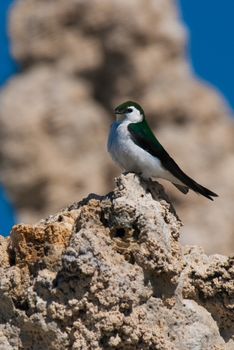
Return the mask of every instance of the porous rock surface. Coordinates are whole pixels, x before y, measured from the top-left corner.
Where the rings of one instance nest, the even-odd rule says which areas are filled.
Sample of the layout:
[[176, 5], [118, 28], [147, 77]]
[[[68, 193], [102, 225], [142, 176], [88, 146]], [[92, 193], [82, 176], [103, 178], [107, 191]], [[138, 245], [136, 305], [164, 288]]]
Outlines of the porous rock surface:
[[114, 349], [203, 350], [233, 349], [234, 319], [233, 307], [234, 293], [234, 259], [219, 255], [206, 256], [199, 247], [182, 247], [178, 241], [181, 223], [163, 190], [162, 186], [156, 183], [144, 182], [133, 174], [117, 177], [115, 190], [104, 197], [92, 194], [85, 199], [34, 225], [19, 224], [13, 228], [10, 238], [0, 241], [1, 272], [0, 287], [0, 350], [31, 349], [35, 350], [44, 349]]
[[186, 205], [189, 199], [170, 186], [166, 189], [172, 194], [177, 210], [185, 224], [183, 239], [188, 243], [202, 244], [206, 251], [230, 254], [234, 251], [233, 229], [234, 225], [233, 207], [234, 193], [233, 173], [234, 169], [234, 149], [233, 126], [228, 108], [217, 92], [195, 78], [187, 61], [185, 49], [187, 40], [187, 33], [178, 15], [177, 2], [173, 0], [59, 0], [55, 1], [15, 0], [11, 13], [10, 33], [12, 41], [12, 52], [21, 66], [21, 72], [9, 82], [0, 95], [0, 179], [17, 209], [18, 217], [24, 222], [33, 222], [80, 198], [91, 192], [104, 193], [111, 190], [113, 175], [119, 173], [105, 152], [108, 129], [113, 119], [113, 108], [124, 100], [134, 99], [144, 106], [147, 116], [159, 139], [165, 147], [189, 175], [219, 194], [220, 198], [212, 204], [189, 192], [190, 205]]

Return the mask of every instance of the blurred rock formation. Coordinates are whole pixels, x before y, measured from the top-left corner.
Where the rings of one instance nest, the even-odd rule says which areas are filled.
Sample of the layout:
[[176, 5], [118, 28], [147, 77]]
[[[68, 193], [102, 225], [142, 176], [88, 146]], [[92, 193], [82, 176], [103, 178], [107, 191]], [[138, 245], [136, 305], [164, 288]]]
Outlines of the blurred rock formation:
[[161, 141], [176, 160], [192, 177], [220, 195], [213, 204], [194, 194], [183, 196], [171, 186], [167, 187], [185, 224], [183, 241], [202, 244], [207, 252], [233, 253], [234, 245], [233, 233], [234, 221], [233, 211], [234, 189], [234, 149], [233, 126], [228, 109], [221, 97], [212, 89], [194, 78], [185, 56], [186, 32], [179, 18], [176, 2], [172, 0], [129, 1], [119, 0], [60, 0], [54, 1], [16, 0], [11, 15], [11, 33], [13, 54], [22, 66], [22, 72], [7, 85], [0, 97], [0, 179], [6, 187], [11, 198], [18, 210], [20, 220], [32, 222], [80, 198], [90, 191], [103, 193], [111, 188], [114, 175], [119, 173], [119, 169], [114, 166], [105, 151], [105, 146], [108, 129], [113, 117], [112, 108], [126, 99], [134, 99], [143, 105], [151, 124]]
[[21, 224], [14, 227], [10, 238], [0, 240], [0, 311], [0, 347], [7, 350], [30, 349], [38, 350], [81, 349], [109, 350], [113, 349], [146, 350], [154, 349], [167, 350], [233, 350], [234, 340], [234, 316], [233, 311], [234, 289], [234, 259], [219, 255], [206, 256], [200, 248], [187, 246], [182, 248], [178, 241], [181, 223], [163, 190], [162, 186], [148, 182], [143, 182], [136, 176], [129, 174], [117, 178], [117, 186], [113, 192], [106, 196], [90, 195], [80, 203], [75, 203], [62, 211], [34, 225]]

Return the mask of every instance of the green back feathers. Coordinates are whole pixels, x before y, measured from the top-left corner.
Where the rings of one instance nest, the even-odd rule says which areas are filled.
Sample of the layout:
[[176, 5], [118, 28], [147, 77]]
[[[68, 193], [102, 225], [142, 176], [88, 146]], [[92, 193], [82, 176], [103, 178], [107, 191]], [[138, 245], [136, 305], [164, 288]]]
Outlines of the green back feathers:
[[142, 148], [146, 149], [149, 153], [157, 153], [153, 154], [159, 156], [156, 154], [164, 149], [153, 133], [148, 124], [145, 118], [142, 122], [129, 124], [128, 129], [132, 137], [136, 143], [140, 143]]

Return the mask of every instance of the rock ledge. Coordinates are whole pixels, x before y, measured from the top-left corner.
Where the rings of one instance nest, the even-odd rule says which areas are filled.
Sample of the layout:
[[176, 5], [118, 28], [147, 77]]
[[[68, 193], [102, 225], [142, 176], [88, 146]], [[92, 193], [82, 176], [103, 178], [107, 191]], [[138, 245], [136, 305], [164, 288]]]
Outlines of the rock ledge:
[[218, 255], [206, 256], [199, 247], [182, 247], [178, 241], [181, 224], [166, 196], [162, 187], [158, 183], [142, 182], [136, 175], [128, 174], [117, 177], [115, 190], [106, 196], [90, 195], [85, 199], [34, 225], [18, 225], [13, 228], [10, 239], [0, 239], [0, 267], [1, 271], [0, 290], [0, 349], [124, 349], [165, 349], [192, 350], [233, 349], [234, 319], [234, 259]]

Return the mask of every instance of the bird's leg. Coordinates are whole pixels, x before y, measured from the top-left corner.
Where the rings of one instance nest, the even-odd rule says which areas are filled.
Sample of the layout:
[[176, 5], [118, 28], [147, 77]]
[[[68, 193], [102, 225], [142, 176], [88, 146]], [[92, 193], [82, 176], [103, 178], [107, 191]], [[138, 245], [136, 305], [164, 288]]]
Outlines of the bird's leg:
[[143, 178], [142, 177], [142, 173], [140, 172], [131, 171], [127, 171], [123, 173], [124, 175], [133, 174], [135, 179], [137, 177]]

